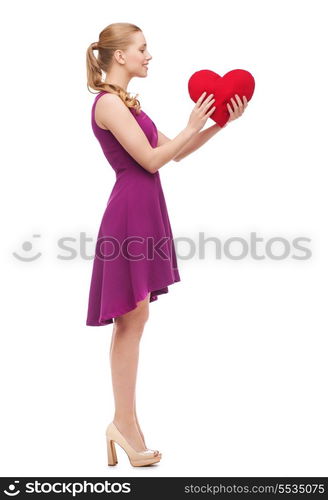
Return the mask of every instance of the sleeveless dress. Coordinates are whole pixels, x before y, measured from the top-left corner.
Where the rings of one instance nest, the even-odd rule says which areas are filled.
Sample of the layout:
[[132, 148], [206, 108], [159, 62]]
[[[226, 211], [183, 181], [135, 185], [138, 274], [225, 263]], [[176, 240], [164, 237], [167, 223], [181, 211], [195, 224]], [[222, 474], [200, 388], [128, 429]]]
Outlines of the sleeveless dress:
[[[116, 180], [108, 200], [99, 228], [91, 277], [86, 326], [101, 326], [112, 323], [114, 318], [130, 311], [137, 307], [137, 303], [145, 298], [150, 291], [150, 302], [157, 300], [158, 295], [168, 293], [168, 286], [180, 280], [172, 232], [165, 200], [158, 171], [153, 174], [144, 169], [123, 147], [111, 132], [98, 126], [95, 120], [95, 107], [98, 99], [107, 92], [102, 90], [95, 98], [91, 112], [91, 122], [92, 128], [106, 158], [116, 174]], [[158, 140], [157, 128], [148, 115], [143, 111], [138, 115], [134, 108], [129, 108], [153, 148], [157, 146]]]

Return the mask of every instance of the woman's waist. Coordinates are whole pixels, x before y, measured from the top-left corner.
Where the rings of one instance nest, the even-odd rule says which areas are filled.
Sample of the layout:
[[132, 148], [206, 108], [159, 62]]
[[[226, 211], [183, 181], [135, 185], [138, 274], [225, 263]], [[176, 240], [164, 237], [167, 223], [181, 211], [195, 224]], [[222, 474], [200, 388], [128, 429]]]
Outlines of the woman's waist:
[[110, 194], [109, 201], [115, 197], [124, 197], [127, 199], [149, 196], [154, 196], [158, 194], [158, 182], [156, 178], [149, 178], [136, 175], [136, 176], [122, 172], [117, 174], [117, 177]]
[[114, 168], [116, 176], [116, 184], [138, 185], [153, 186], [157, 185], [159, 176], [158, 173], [152, 174], [144, 169], [143, 167], [137, 166], [135, 167], [129, 164], [128, 168], [116, 169]]

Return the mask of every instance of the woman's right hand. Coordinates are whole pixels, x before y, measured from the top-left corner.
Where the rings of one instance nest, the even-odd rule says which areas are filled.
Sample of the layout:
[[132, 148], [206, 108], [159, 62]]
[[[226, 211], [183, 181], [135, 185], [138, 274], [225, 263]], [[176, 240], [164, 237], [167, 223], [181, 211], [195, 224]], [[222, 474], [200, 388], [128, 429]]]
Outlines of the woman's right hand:
[[204, 92], [199, 98], [196, 103], [191, 113], [188, 123], [187, 127], [191, 129], [194, 132], [199, 132], [204, 126], [207, 120], [215, 110], [216, 108], [214, 105], [208, 112], [208, 110], [212, 105], [215, 99], [211, 99], [214, 94], [211, 94], [203, 101], [206, 92]]

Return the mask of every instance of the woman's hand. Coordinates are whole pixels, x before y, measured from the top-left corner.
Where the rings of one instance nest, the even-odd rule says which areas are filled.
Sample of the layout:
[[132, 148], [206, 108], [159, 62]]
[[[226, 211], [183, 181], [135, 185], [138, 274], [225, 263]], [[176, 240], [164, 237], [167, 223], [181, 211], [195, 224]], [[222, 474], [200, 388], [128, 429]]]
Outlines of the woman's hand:
[[199, 98], [196, 103], [191, 113], [188, 123], [187, 127], [188, 127], [194, 132], [199, 132], [204, 126], [207, 120], [215, 110], [216, 108], [214, 105], [208, 112], [208, 109], [212, 106], [215, 101], [213, 97], [214, 94], [210, 94], [203, 102], [203, 100], [207, 92], [203, 92], [203, 94]]
[[230, 115], [229, 119], [224, 126], [224, 127], [229, 123], [234, 120], [238, 118], [242, 115], [248, 104], [247, 100], [245, 96], [243, 96], [243, 103], [240, 98], [236, 93], [235, 96], [238, 103], [237, 105], [233, 98], [231, 98], [234, 110], [232, 112], [232, 110], [229, 103], [227, 103], [227, 105]]

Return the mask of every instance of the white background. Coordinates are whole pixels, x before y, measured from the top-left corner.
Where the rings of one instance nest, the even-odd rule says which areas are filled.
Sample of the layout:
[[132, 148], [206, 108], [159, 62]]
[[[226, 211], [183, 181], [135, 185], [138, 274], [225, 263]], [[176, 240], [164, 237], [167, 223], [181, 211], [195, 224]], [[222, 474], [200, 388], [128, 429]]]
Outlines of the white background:
[[[1, 111], [3, 127], [1, 202], [2, 252], [1, 405], [1, 476], [316, 476], [327, 475], [327, 174], [327, 78], [325, 2], [315, 1], [211, 1], [152, 2], [129, 0], [122, 2], [7, 2], [1, 21], [2, 72]], [[213, 243], [206, 244], [206, 259], [182, 257], [189, 251], [185, 244], [176, 244], [181, 282], [169, 286], [169, 292], [150, 305], [150, 315], [141, 343], [137, 388], [137, 412], [148, 446], [162, 451], [163, 459], [156, 467], [132, 468], [125, 453], [117, 445], [119, 464], [112, 469], [107, 466], [105, 430], [114, 413], [108, 353], [113, 325], [92, 328], [85, 325], [94, 246], [99, 224], [116, 176], [106, 160], [90, 127], [90, 112], [94, 97], [86, 88], [85, 53], [90, 43], [98, 40], [99, 31], [114, 22], [130, 22], [142, 27], [152, 58], [146, 78], [134, 78], [127, 87], [162, 132], [172, 139], [186, 126], [194, 104], [186, 91], [189, 77], [199, 69], [210, 69], [222, 75], [235, 68], [251, 71], [256, 81], [255, 93], [242, 117], [229, 124], [205, 145], [179, 163], [170, 162], [159, 170], [175, 239], [191, 237], [197, 246], [200, 231], [223, 242], [232, 237], [244, 238], [249, 245], [251, 232], [264, 239], [256, 247], [264, 259], [215, 257]], [[274, 237], [285, 238], [291, 245], [290, 254], [282, 260], [267, 257], [264, 244]], [[309, 238], [310, 259], [296, 260], [292, 241], [298, 237]], [[69, 244], [76, 256], [58, 248], [59, 238], [73, 238]], [[13, 251], [25, 258], [41, 253], [32, 263], [13, 257]], [[83, 232], [88, 238], [85, 255], [78, 240]], [[271, 249], [277, 256], [284, 251], [279, 243]], [[32, 250], [23, 250], [23, 242], [31, 242]]]

